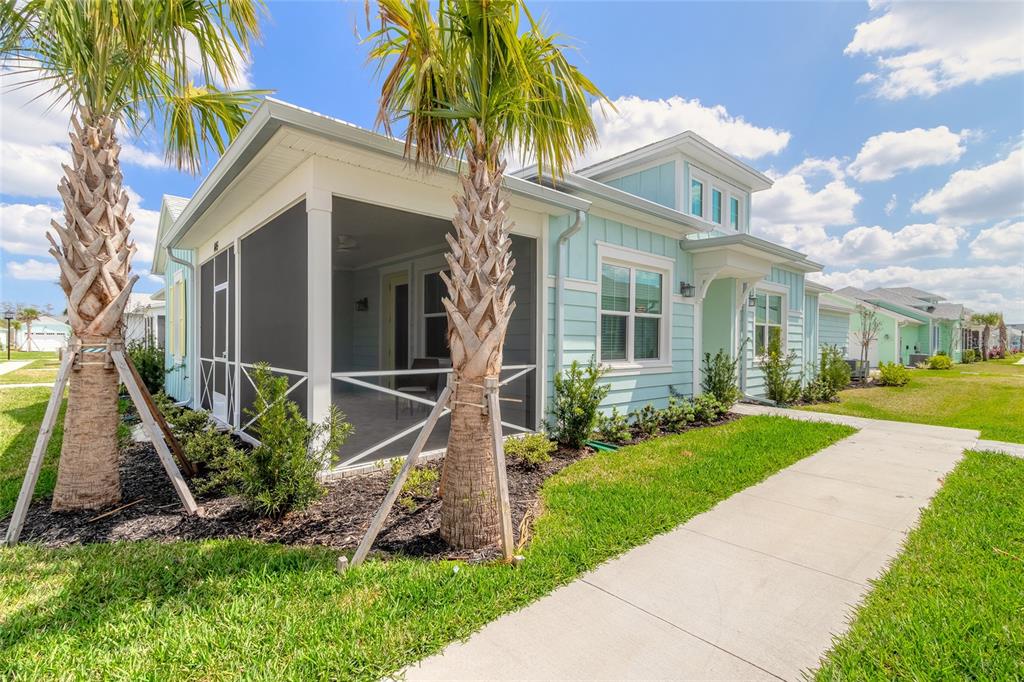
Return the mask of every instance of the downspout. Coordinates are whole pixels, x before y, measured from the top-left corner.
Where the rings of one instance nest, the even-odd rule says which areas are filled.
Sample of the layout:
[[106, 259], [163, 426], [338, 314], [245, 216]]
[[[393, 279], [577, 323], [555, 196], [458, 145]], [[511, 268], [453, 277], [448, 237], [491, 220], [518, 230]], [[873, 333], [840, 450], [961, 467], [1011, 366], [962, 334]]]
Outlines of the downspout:
[[[194, 295], [194, 287], [197, 281], [194, 263], [181, 259], [174, 255], [171, 246], [166, 246], [166, 255], [170, 261], [186, 269], [189, 273], [189, 280], [192, 285], [187, 287], [186, 294], [187, 326], [189, 333], [186, 342], [186, 357], [191, 357], [187, 352], [187, 347], [192, 347], [194, 351], [198, 353], [195, 340], [197, 340], [194, 316], [196, 314], [195, 305], [188, 305], [188, 298]], [[192, 371], [193, 368], [185, 364], [184, 369], [189, 377], [198, 376], [198, 373]], [[194, 387], [189, 398], [175, 405], [186, 405], [192, 402]]]
[[575, 222], [559, 236], [557, 243], [558, 259], [559, 259], [556, 280], [556, 291], [555, 304], [556, 316], [555, 325], [556, 349], [556, 362], [555, 373], [560, 372], [563, 367], [564, 343], [563, 335], [564, 323], [564, 300], [565, 280], [568, 267], [568, 241], [582, 229], [586, 212], [577, 208]]

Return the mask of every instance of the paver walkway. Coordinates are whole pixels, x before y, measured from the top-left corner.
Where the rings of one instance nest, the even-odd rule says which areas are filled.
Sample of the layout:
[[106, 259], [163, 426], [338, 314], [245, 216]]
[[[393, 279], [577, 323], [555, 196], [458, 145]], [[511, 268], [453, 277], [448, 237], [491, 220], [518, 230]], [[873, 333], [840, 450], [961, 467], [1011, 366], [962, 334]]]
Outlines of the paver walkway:
[[802, 671], [813, 669], [836, 635], [844, 632], [851, 612], [870, 587], [868, 581], [881, 575], [945, 476], [979, 437], [976, 431], [741, 405], [735, 410], [747, 414], [783, 413], [794, 418], [844, 423], [859, 427], [860, 431], [718, 504], [714, 509], [604, 565], [520, 611], [501, 617], [465, 641], [405, 671], [409, 680], [474, 679], [799, 679]]

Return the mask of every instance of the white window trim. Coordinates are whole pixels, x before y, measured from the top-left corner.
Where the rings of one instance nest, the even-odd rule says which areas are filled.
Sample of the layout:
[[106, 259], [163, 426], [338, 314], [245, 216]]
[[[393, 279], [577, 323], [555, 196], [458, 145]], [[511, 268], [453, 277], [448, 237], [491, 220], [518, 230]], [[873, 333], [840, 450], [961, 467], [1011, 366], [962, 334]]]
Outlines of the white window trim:
[[[697, 169], [691, 163], [690, 170], [690, 184], [686, 189], [687, 213], [704, 219], [710, 221], [710, 191], [712, 183], [712, 177]], [[692, 211], [693, 206], [692, 197], [692, 184], [694, 180], [700, 182], [702, 186], [701, 193], [701, 207], [703, 212], [699, 214]]]
[[[748, 193], [724, 179], [697, 168], [691, 162], [689, 178], [690, 182], [696, 180], [702, 183], [702, 195], [701, 200], [703, 211], [703, 216], [692, 212], [691, 186], [685, 187], [685, 212], [691, 215], [697, 216], [714, 225], [718, 226], [725, 231], [744, 232], [746, 216], [746, 204]], [[722, 194], [722, 221], [716, 223], [713, 219], [712, 194], [712, 189], [717, 190]], [[737, 227], [734, 231], [729, 218], [730, 204], [730, 198], [735, 198], [738, 203]]]
[[[753, 291], [754, 295], [763, 294], [767, 296], [777, 296], [781, 298], [780, 342], [783, 352], [788, 352], [788, 330], [789, 298], [788, 289], [782, 286], [773, 286], [761, 283]], [[751, 351], [755, 359], [763, 359], [766, 355], [756, 353], [756, 337], [758, 324], [756, 320], [756, 306], [751, 310], [748, 305], [750, 316], [752, 346]], [[767, 342], [765, 348], [767, 349]]]
[[[447, 270], [447, 264], [434, 267], [422, 268], [417, 270], [417, 287], [418, 291], [417, 298], [417, 311], [418, 315], [417, 324], [417, 346], [419, 350], [418, 357], [436, 357], [426, 355], [426, 338], [427, 326], [426, 322], [427, 318], [447, 317], [447, 312], [443, 310], [439, 313], [426, 313], [425, 308], [425, 302], [424, 297], [426, 289], [426, 276]], [[437, 357], [442, 364], [449, 362], [451, 358]]]
[[[597, 311], [596, 356], [601, 367], [606, 368], [611, 376], [640, 373], [671, 371], [672, 298], [674, 261], [670, 258], [597, 241], [598, 253], [598, 285], [596, 307]], [[601, 317], [602, 313], [600, 285], [601, 271], [604, 263], [630, 268], [630, 311], [620, 314], [630, 320], [638, 316], [659, 318], [661, 322], [659, 329], [659, 355], [658, 359], [634, 360], [633, 322], [627, 322], [626, 360], [601, 361]], [[662, 315], [635, 313], [632, 309], [635, 298], [635, 269], [654, 271], [662, 275]]]
[[[729, 192], [719, 184], [713, 183], [710, 188], [708, 195], [708, 221], [722, 228], [727, 227], [727, 207]], [[719, 221], [715, 221], [714, 216], [714, 192], [718, 192], [721, 198]]]
[[744, 213], [745, 195], [733, 191], [726, 192], [726, 219], [724, 223], [731, 230], [733, 230], [731, 219], [731, 203], [734, 199], [737, 203], [737, 220], [735, 232], [743, 232], [744, 222]]

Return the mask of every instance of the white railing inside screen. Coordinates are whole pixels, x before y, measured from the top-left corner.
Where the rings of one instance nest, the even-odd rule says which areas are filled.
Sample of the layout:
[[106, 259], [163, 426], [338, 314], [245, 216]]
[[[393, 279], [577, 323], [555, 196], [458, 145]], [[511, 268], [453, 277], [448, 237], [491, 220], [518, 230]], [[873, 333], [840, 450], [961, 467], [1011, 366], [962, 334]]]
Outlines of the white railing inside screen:
[[[282, 400], [298, 387], [306, 383], [308, 377], [308, 373], [295, 370], [289, 370], [268, 366], [268, 370], [276, 374], [282, 374], [301, 377], [298, 381], [291, 385], [282, 396]], [[253, 368], [255, 365], [251, 363], [240, 363], [240, 368], [242, 373], [259, 396], [259, 392], [248, 370]], [[258, 419], [271, 406], [269, 405], [262, 411], [254, 416], [241, 426], [239, 430], [244, 431]]]
[[[408, 376], [439, 374], [444, 375], [451, 374], [453, 368], [437, 368], [439, 369], [391, 370], [343, 372], [332, 373], [332, 379], [432, 407], [436, 404], [436, 400], [431, 400], [362, 380], [366, 378]], [[421, 429], [429, 420], [423, 420], [365, 449], [334, 467], [335, 471], [351, 466], [370, 455], [407, 436]], [[536, 365], [512, 365], [503, 367], [502, 371], [515, 371], [512, 375], [500, 381], [498, 386], [504, 386], [536, 369]], [[526, 433], [531, 433], [533, 429], [502, 421], [504, 427]], [[446, 407], [439, 416], [443, 417], [451, 412]]]

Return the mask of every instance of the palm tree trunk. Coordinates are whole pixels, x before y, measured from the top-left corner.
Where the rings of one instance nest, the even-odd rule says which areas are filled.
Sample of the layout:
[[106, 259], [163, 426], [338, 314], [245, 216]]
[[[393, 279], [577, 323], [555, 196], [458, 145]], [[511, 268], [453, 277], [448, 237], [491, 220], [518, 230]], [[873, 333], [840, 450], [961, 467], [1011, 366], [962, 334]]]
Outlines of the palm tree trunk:
[[442, 301], [448, 313], [448, 338], [453, 367], [454, 392], [448, 446], [444, 461], [441, 538], [454, 547], [464, 549], [478, 548], [498, 542], [499, 524], [491, 426], [484, 405], [484, 380], [489, 377], [498, 378], [501, 369], [503, 345], [508, 322], [514, 308], [512, 278], [515, 262], [511, 257], [510, 223], [506, 220], [508, 203], [500, 197], [504, 165], [496, 161], [499, 147], [496, 141], [489, 149], [485, 145], [482, 132], [474, 126], [476, 144], [467, 148], [468, 174], [462, 177], [464, 195], [455, 197], [456, 214], [453, 220], [456, 236], [446, 235], [451, 249], [446, 256], [451, 275], [442, 274], [449, 295]]
[[[130, 273], [130, 260], [137, 247], [129, 239], [129, 228], [133, 220], [127, 210], [129, 198], [123, 187], [118, 158], [120, 147], [116, 135], [116, 120], [106, 117], [94, 117], [85, 109], [72, 114], [72, 166], [66, 166], [58, 190], [64, 202], [65, 225], [50, 221], [60, 244], [48, 232], [51, 252], [61, 269], [60, 283], [68, 297], [67, 314], [75, 337], [88, 345], [103, 345], [109, 340], [120, 342], [123, 328], [122, 314], [137, 276]], [[72, 372], [61, 455], [52, 506], [54, 510], [91, 509], [105, 506], [120, 500], [117, 437], [117, 373], [104, 364], [102, 353], [82, 359], [81, 368]]]

